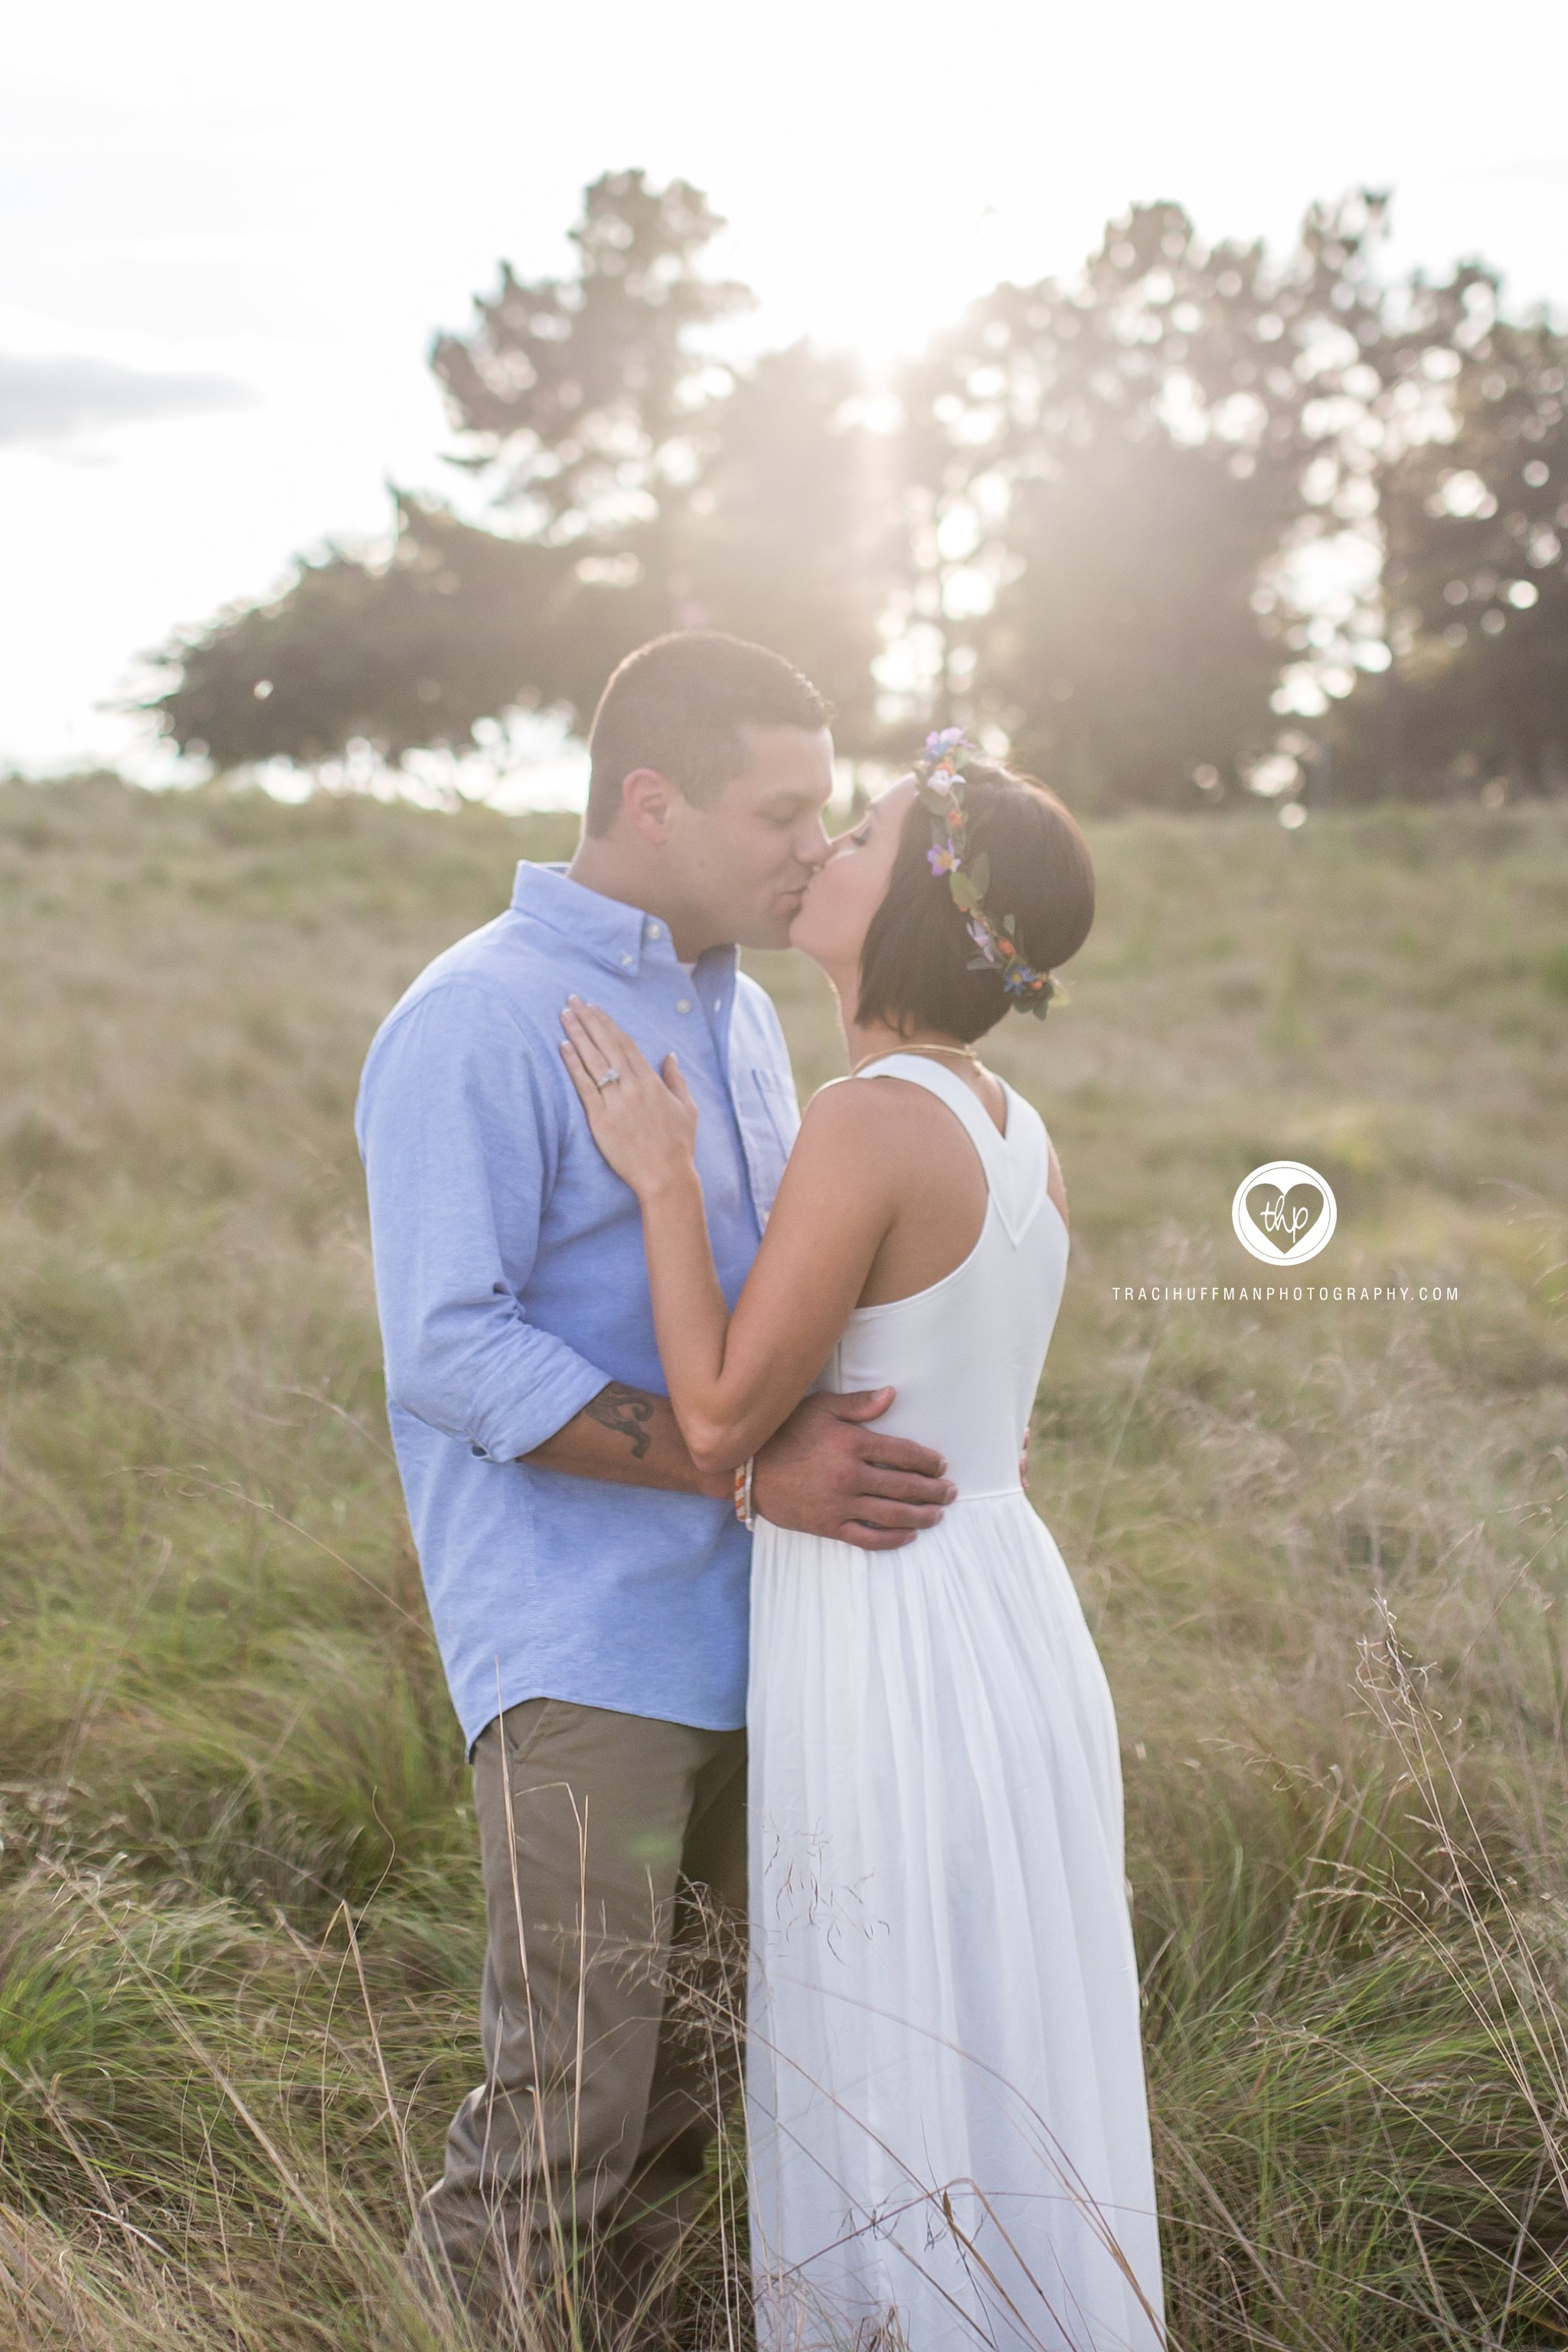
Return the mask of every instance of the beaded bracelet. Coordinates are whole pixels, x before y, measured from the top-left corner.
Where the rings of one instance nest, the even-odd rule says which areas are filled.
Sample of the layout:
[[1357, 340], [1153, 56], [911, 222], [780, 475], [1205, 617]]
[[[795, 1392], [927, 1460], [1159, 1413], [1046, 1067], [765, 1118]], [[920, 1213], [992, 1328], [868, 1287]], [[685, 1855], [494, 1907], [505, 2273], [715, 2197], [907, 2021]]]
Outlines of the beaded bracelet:
[[755, 1522], [752, 1496], [752, 1488], [755, 1460], [754, 1454], [735, 1470], [733, 1479], [733, 1501], [736, 1518], [748, 1529], [753, 1528]]

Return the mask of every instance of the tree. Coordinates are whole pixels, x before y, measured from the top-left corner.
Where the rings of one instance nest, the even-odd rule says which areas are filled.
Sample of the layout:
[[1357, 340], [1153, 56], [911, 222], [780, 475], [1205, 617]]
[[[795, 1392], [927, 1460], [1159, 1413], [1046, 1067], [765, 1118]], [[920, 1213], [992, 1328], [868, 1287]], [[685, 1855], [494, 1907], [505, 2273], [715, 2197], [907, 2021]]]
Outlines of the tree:
[[1469, 263], [1441, 282], [1390, 282], [1378, 267], [1387, 200], [1369, 192], [1309, 213], [1295, 249], [1277, 262], [1258, 244], [1205, 247], [1177, 205], [1146, 205], [1111, 226], [1077, 279], [995, 288], [900, 376], [898, 430], [872, 430], [855, 365], [802, 343], [740, 363], [715, 339], [748, 297], [706, 270], [719, 220], [699, 190], [607, 173], [585, 192], [572, 273], [525, 283], [506, 265], [467, 334], [438, 336], [430, 352], [458, 438], [453, 458], [492, 499], [488, 528], [431, 499], [395, 495], [395, 539], [384, 556], [328, 551], [264, 605], [233, 608], [169, 649], [170, 683], [151, 707], [173, 740], [226, 766], [273, 756], [323, 762], [363, 736], [391, 760], [432, 744], [462, 750], [512, 709], [551, 709], [582, 731], [610, 669], [634, 646], [673, 627], [710, 625], [761, 639], [796, 661], [835, 701], [839, 747], [855, 756], [900, 751], [933, 721], [963, 719], [1062, 783], [1081, 805], [1178, 804], [1250, 774], [1302, 713], [1333, 755], [1335, 791], [1427, 793], [1483, 771], [1553, 785], [1568, 746], [1567, 343], [1547, 320], [1508, 320], [1495, 274]]
[[468, 337], [439, 336], [430, 355], [460, 439], [456, 461], [492, 485], [503, 529], [480, 530], [430, 502], [399, 495], [391, 556], [375, 561], [338, 551], [299, 568], [279, 596], [261, 607], [234, 608], [169, 652], [177, 677], [151, 707], [174, 740], [226, 766], [278, 755], [321, 762], [362, 737], [392, 760], [416, 747], [471, 743], [475, 723], [513, 708], [552, 709], [584, 728], [609, 671], [635, 646], [669, 628], [706, 625], [759, 636], [804, 666], [837, 701], [844, 737], [858, 743], [872, 722], [869, 669], [879, 596], [874, 533], [866, 520], [868, 439], [848, 414], [855, 387], [847, 362], [819, 360], [805, 346], [766, 356], [742, 376], [718, 362], [704, 336], [746, 300], [743, 289], [704, 277], [701, 256], [721, 224], [700, 194], [680, 181], [654, 191], [641, 173], [609, 173], [586, 191], [574, 278], [523, 283], [507, 265]]
[[679, 622], [669, 592], [668, 552], [697, 470], [708, 409], [724, 380], [690, 339], [739, 307], [743, 290], [703, 278], [700, 257], [721, 223], [684, 182], [655, 192], [639, 172], [606, 175], [586, 191], [583, 218], [572, 233], [580, 266], [574, 278], [523, 283], [505, 266], [496, 295], [479, 301], [470, 335], [437, 337], [430, 357], [461, 439], [457, 462], [493, 478], [508, 528], [482, 530], [431, 502], [396, 496], [396, 541], [384, 561], [331, 553], [300, 568], [281, 594], [262, 607], [231, 609], [209, 629], [169, 649], [176, 679], [150, 707], [182, 750], [203, 746], [221, 766], [279, 754], [312, 763], [339, 754], [358, 736], [395, 760], [415, 746], [468, 744], [474, 721], [518, 706], [558, 709], [581, 724], [615, 660], [640, 640]]
[[177, 648], [179, 674], [153, 707], [174, 741], [225, 769], [279, 756], [310, 765], [341, 757], [353, 740], [364, 738], [393, 761], [416, 748], [471, 742], [474, 722], [522, 701], [555, 698], [535, 682], [552, 675], [551, 614], [562, 567], [552, 552], [463, 524], [448, 513], [398, 497], [396, 538], [390, 560], [378, 564], [336, 551], [299, 566], [284, 592], [265, 605], [233, 608]]
[[882, 748], [885, 733], [878, 717], [873, 665], [882, 647], [879, 620], [900, 569], [902, 539], [886, 437], [870, 433], [858, 416], [858, 379], [851, 363], [800, 344], [763, 357], [739, 379], [716, 415], [711, 450], [689, 502], [676, 572], [684, 611], [692, 620], [767, 644], [804, 670], [831, 700], [838, 748], [855, 756]]
[[910, 614], [929, 635], [931, 702], [1001, 729], [1024, 758], [1058, 776], [1089, 805], [1158, 801], [1192, 804], [1194, 772], [1236, 772], [1269, 741], [1279, 722], [1272, 702], [1289, 651], [1290, 600], [1269, 577], [1283, 553], [1317, 526], [1305, 492], [1336, 428], [1331, 404], [1360, 356], [1362, 331], [1375, 312], [1367, 253], [1378, 210], [1367, 203], [1309, 215], [1300, 247], [1281, 269], [1258, 246], [1204, 247], [1175, 205], [1145, 205], [1112, 226], [1078, 284], [997, 288], [939, 343], [908, 383], [910, 484], [918, 516]]
[[1389, 669], [1360, 688], [1342, 716], [1341, 762], [1360, 792], [1427, 794], [1502, 773], [1523, 790], [1561, 790], [1568, 781], [1568, 341], [1544, 316], [1510, 323], [1502, 314], [1498, 277], [1472, 264], [1436, 289], [1415, 281], [1402, 346], [1406, 415], [1425, 417], [1425, 427], [1393, 438], [1380, 480], [1383, 584], [1388, 616]]

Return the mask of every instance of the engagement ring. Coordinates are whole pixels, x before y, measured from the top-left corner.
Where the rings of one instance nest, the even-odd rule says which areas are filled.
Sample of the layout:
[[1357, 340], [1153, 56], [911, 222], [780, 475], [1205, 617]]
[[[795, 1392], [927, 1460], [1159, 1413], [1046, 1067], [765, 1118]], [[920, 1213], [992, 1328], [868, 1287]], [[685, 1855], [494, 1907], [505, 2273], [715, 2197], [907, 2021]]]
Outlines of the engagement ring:
[[595, 1081], [597, 1087], [602, 1090], [621, 1080], [621, 1074], [613, 1066], [609, 1066], [600, 1074], [595, 1076]]

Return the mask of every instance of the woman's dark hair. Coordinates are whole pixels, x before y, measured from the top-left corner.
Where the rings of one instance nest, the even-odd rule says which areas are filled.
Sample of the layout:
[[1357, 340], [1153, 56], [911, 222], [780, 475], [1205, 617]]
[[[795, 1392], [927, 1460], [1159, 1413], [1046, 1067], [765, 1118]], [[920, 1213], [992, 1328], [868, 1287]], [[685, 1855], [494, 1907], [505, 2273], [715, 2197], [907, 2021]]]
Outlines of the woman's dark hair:
[[[870, 923], [862, 951], [858, 1021], [885, 1020], [905, 1034], [922, 1025], [970, 1043], [990, 1031], [1010, 1007], [997, 969], [969, 970], [977, 950], [945, 877], [931, 871], [931, 817], [918, 798], [907, 812], [886, 895]], [[1091, 929], [1096, 885], [1089, 850], [1075, 820], [1056, 794], [1037, 781], [985, 762], [964, 765], [964, 863], [984, 852], [991, 867], [984, 910], [997, 924], [1012, 914], [1017, 948], [1036, 971], [1052, 971], [1077, 952]]]
[[741, 730], [745, 725], [786, 726], [815, 731], [828, 725], [829, 708], [810, 682], [780, 655], [719, 632], [686, 631], [657, 638], [626, 656], [613, 674], [598, 704], [589, 736], [591, 772], [585, 829], [592, 835], [605, 833], [621, 810], [623, 780], [637, 768], [656, 769], [696, 805], [707, 806], [746, 765], [747, 752]]

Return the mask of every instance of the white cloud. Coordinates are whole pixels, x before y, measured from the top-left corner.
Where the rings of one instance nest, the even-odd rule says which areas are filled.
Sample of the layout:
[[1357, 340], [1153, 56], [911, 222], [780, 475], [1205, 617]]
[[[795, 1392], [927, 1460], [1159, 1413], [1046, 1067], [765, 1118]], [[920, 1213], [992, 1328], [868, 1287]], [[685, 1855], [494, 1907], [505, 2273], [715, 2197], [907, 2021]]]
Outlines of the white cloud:
[[48, 445], [123, 424], [247, 405], [255, 395], [239, 382], [217, 375], [156, 373], [82, 354], [67, 353], [47, 356], [0, 351], [0, 444]]

